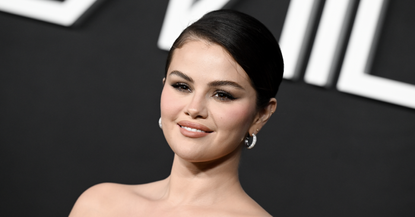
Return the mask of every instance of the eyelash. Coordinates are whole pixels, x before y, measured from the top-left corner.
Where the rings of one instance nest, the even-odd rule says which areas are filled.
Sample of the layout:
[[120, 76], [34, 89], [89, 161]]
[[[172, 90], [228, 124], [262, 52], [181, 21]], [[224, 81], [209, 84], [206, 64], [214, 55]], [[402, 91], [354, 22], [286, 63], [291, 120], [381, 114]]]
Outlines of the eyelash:
[[219, 90], [220, 91], [216, 91], [214, 95], [216, 97], [220, 100], [223, 101], [231, 101], [237, 99], [234, 96], [229, 93], [225, 91]]
[[[219, 100], [222, 101], [231, 101], [237, 99], [237, 98], [233, 96], [233, 95], [226, 91], [221, 90], [217, 90], [213, 95], [215, 97]], [[175, 83], [171, 85], [171, 86], [179, 91], [184, 92], [191, 92], [190, 87], [185, 83]]]
[[178, 90], [178, 91], [187, 92], [191, 92], [190, 88], [187, 84], [183, 83], [176, 83], [172, 84], [172, 87]]

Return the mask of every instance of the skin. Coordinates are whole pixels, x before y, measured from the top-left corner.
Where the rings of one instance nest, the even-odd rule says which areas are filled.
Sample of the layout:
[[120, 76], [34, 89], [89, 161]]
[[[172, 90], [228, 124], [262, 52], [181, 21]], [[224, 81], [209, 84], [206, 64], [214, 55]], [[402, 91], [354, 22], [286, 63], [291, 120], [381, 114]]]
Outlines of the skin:
[[[256, 94], [246, 73], [221, 46], [199, 39], [187, 41], [181, 48], [176, 49], [165, 79], [161, 99], [161, 107], [162, 129], [168, 143], [175, 154], [170, 176], [163, 180], [143, 185], [125, 185], [106, 183], [93, 186], [82, 194], [76, 203], [69, 217], [120, 216], [253, 216], [271, 216], [267, 212], [245, 193], [240, 184], [238, 176], [238, 166], [244, 139], [247, 134], [258, 133], [276, 109], [276, 98], [270, 99], [267, 107], [260, 109], [256, 108]], [[190, 131], [182, 127], [188, 127], [205, 131], [199, 132]]]

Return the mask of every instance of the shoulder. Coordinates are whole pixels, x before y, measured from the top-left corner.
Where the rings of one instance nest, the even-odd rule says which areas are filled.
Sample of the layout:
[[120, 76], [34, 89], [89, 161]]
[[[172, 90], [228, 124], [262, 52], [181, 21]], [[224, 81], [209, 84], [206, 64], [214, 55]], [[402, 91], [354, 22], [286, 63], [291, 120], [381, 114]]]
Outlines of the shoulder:
[[230, 216], [247, 217], [272, 217], [268, 212], [261, 207], [251, 206], [252, 207], [247, 206], [249, 207], [245, 207], [239, 210], [234, 210]]
[[143, 200], [138, 191], [134, 189], [137, 187], [133, 185], [127, 185], [111, 183], [102, 183], [91, 187], [81, 194], [81, 195], [76, 202], [69, 216], [72, 217], [79, 217], [86, 216], [90, 217], [99, 216], [111, 216], [111, 213], [117, 213], [121, 210], [123, 210], [123, 206], [128, 206], [132, 201]]
[[231, 216], [248, 217], [272, 217], [267, 211], [248, 195], [245, 193], [242, 195], [240, 195], [232, 200], [233, 206], [228, 206], [233, 208], [230, 210], [233, 215]]
[[133, 193], [132, 189], [132, 185], [128, 185], [112, 183], [103, 183], [92, 186], [84, 192], [82, 194], [78, 200], [84, 201], [83, 200], [91, 201], [92, 198], [94, 202], [95, 200], [99, 199], [100, 202], [106, 202], [110, 200], [113, 200], [113, 198], [117, 199], [117, 197], [122, 196]]
[[104, 183], [95, 185], [84, 191], [78, 199], [73, 207], [69, 216], [72, 217], [89, 216], [91, 217], [100, 215], [100, 213], [105, 212], [107, 205], [112, 203], [112, 196], [114, 193], [116, 197], [119, 193], [120, 195], [119, 190], [124, 190], [124, 187], [122, 185], [111, 183]]

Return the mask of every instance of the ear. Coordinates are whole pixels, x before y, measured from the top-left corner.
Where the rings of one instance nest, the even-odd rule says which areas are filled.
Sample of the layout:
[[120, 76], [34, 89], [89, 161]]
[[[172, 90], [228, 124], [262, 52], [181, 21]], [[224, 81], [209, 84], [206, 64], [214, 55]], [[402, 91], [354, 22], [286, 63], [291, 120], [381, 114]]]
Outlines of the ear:
[[166, 78], [164, 77], [162, 81], [163, 85], [165, 84]]
[[275, 111], [277, 107], [277, 101], [275, 98], [271, 98], [265, 108], [261, 108], [256, 115], [253, 123], [249, 130], [249, 135], [256, 134], [256, 136], [261, 129], [264, 126]]

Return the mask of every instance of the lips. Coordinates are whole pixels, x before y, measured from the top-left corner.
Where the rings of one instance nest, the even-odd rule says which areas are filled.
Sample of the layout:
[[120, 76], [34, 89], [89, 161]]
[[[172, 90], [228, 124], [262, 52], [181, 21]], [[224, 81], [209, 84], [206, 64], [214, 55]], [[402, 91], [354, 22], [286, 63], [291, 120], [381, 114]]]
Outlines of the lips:
[[180, 131], [184, 136], [193, 138], [197, 138], [205, 136], [213, 132], [212, 130], [205, 126], [201, 124], [188, 121], [181, 121], [177, 123], [180, 128]]

